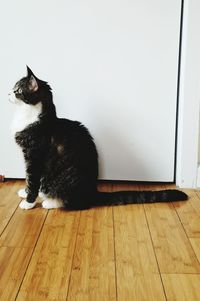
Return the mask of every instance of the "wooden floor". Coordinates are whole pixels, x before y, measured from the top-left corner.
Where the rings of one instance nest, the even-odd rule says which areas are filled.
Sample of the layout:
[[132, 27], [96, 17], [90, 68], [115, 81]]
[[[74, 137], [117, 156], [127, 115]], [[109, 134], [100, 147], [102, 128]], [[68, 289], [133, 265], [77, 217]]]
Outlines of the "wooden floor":
[[[186, 190], [190, 197], [189, 201], [174, 203], [105, 207], [75, 212], [70, 212], [58, 209], [50, 210], [42, 209], [39, 204], [37, 208], [27, 211], [21, 210], [18, 206], [20, 200], [17, 196], [17, 191], [24, 186], [24, 181], [11, 181], [0, 184], [0, 301], [16, 301], [42, 301], [46, 300], [57, 301], [87, 301], [113, 301], [174, 300], [187, 301], [200, 300], [200, 191]], [[106, 191], [125, 189], [162, 189], [166, 186], [147, 186], [101, 184], [100, 189]]]

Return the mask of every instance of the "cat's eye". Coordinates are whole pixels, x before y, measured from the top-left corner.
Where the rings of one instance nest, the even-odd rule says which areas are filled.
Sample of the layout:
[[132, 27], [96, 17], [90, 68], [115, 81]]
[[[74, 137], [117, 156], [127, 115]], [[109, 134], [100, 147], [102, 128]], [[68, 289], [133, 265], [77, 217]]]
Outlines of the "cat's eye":
[[22, 94], [20, 93], [22, 93], [22, 89], [20, 87], [18, 90], [18, 93]]

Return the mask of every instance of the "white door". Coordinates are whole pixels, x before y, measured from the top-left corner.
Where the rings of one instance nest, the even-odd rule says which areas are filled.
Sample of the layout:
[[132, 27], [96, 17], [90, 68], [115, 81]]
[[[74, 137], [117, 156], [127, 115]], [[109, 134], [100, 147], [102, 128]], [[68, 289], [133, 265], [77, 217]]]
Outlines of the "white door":
[[8, 0], [1, 6], [0, 15], [1, 50], [0, 61], [0, 98], [1, 102], [0, 117], [1, 122], [0, 133], [0, 173], [8, 177], [24, 177], [24, 166], [21, 154], [10, 135], [9, 127], [15, 107], [7, 101], [7, 94], [17, 79], [25, 75], [27, 63], [39, 78], [49, 81], [53, 89], [55, 103], [57, 107], [58, 116], [81, 121], [87, 126], [94, 137], [99, 151], [100, 173], [100, 179], [136, 180], [143, 181], [173, 181], [174, 173], [176, 110], [179, 42], [181, 7], [181, 0], [72, 0], [58, 1], [20, 0], [14, 1]]

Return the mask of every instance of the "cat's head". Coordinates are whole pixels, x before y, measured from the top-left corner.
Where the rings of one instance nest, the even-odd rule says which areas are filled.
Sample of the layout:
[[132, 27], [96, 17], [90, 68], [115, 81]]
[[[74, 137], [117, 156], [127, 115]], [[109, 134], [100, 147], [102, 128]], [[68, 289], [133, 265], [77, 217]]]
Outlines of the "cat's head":
[[34, 105], [41, 101], [46, 93], [44, 92], [50, 92], [51, 88], [49, 86], [46, 82], [39, 79], [34, 75], [31, 69], [27, 66], [27, 76], [22, 78], [17, 82], [12, 90], [9, 94], [9, 100], [13, 103], [18, 104], [22, 103], [22, 102], [27, 104]]

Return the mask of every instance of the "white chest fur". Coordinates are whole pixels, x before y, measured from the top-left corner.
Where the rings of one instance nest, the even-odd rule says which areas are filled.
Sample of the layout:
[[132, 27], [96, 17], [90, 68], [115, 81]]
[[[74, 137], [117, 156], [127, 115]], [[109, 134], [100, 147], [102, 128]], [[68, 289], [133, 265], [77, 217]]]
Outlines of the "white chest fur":
[[41, 114], [42, 110], [42, 105], [43, 104], [39, 103], [35, 105], [30, 105], [23, 102], [20, 102], [22, 103], [16, 105], [16, 109], [13, 121], [12, 120], [11, 129], [12, 133], [14, 134], [17, 132], [23, 131], [26, 127], [35, 122], [39, 120], [39, 115]]

